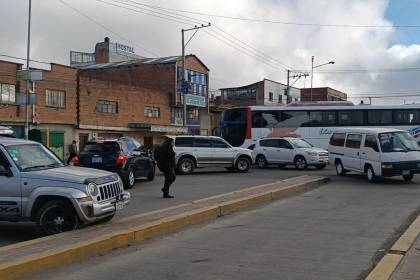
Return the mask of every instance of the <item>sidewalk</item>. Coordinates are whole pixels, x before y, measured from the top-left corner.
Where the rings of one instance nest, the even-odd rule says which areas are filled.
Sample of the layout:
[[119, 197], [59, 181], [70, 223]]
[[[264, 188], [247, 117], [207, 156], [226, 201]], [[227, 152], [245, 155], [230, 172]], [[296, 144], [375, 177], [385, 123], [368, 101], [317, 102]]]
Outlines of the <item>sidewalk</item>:
[[420, 280], [420, 233], [416, 240], [404, 257], [399, 265], [392, 275], [391, 280]]

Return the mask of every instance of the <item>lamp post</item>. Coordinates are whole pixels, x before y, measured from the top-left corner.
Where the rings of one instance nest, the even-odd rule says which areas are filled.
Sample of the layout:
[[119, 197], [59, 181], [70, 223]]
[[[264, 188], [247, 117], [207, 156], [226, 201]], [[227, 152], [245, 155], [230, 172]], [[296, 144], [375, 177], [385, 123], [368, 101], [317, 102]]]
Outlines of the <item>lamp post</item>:
[[27, 75], [25, 87], [26, 88], [25, 93], [25, 118], [24, 135], [25, 139], [28, 139], [29, 133], [29, 114], [28, 110], [29, 96], [29, 73], [30, 69], [29, 65], [30, 59], [30, 44], [31, 24], [31, 0], [29, 0], [28, 19], [28, 23], [27, 44], [27, 48], [26, 67]]
[[335, 64], [335, 62], [333, 61], [329, 61], [329, 62], [314, 66], [314, 56], [312, 56], [311, 63], [311, 86], [310, 97], [310, 101], [312, 101], [313, 87], [313, 69], [316, 68], [330, 64]]

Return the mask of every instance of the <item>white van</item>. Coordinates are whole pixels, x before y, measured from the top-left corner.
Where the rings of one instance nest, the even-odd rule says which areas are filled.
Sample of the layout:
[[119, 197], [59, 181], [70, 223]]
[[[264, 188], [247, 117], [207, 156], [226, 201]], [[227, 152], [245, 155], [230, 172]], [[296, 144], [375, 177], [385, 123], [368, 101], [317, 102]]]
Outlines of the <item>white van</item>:
[[334, 132], [330, 139], [328, 151], [329, 151], [330, 162], [334, 164], [338, 175], [344, 176], [347, 171], [354, 171], [366, 174], [369, 181], [372, 182], [379, 176], [385, 177], [398, 176], [402, 176], [407, 183], [412, 180], [415, 173], [420, 173], [420, 148], [418, 144], [411, 134], [406, 131], [394, 129], [382, 128], [344, 128]]

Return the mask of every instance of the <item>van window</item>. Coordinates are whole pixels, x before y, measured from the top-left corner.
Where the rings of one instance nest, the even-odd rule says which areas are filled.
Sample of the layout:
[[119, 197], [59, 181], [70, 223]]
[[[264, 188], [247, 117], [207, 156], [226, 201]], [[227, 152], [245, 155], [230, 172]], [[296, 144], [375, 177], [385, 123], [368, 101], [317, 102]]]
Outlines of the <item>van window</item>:
[[175, 146], [180, 147], [192, 147], [193, 145], [192, 137], [177, 137], [175, 140]]
[[361, 143], [362, 135], [358, 134], [348, 134], [346, 142], [346, 147], [351, 148], [360, 148]]
[[370, 148], [377, 152], [379, 152], [378, 143], [377, 145], [376, 137], [373, 135], [367, 135], [365, 141], [364, 147]]
[[344, 146], [345, 140], [345, 133], [334, 133], [330, 139], [330, 145], [337, 146]]

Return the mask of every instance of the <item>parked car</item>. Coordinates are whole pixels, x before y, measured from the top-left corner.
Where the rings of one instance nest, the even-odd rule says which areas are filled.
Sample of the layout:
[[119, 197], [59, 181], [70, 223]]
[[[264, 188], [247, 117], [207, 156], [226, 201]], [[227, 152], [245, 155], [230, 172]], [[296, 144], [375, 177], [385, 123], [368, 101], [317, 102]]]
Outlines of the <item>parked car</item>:
[[420, 148], [416, 141], [411, 134], [406, 131], [394, 129], [382, 128], [349, 128], [337, 130], [331, 137], [329, 144], [330, 160], [335, 166], [337, 174], [343, 176], [349, 171], [353, 171], [366, 174], [368, 181], [373, 182], [378, 177], [402, 176], [405, 181], [411, 181], [415, 173], [420, 173]]
[[135, 184], [135, 180], [145, 177], [150, 181], [154, 180], [155, 174], [155, 164], [153, 159], [140, 143], [134, 139], [129, 137], [124, 137], [114, 140], [94, 139], [87, 142], [77, 157], [73, 160], [73, 164], [77, 166], [94, 168], [108, 171], [118, 173], [122, 180], [126, 189], [132, 188]]
[[259, 168], [264, 168], [271, 164], [275, 164], [281, 167], [288, 165], [293, 165], [298, 169], [303, 170], [310, 166], [314, 166], [319, 169], [325, 168], [328, 163], [329, 158], [328, 155], [328, 151], [323, 149], [314, 147], [309, 143], [303, 139], [290, 137], [273, 137], [271, 138], [264, 138], [257, 141], [254, 149], [254, 153], [256, 158], [256, 162]]
[[0, 137], [12, 137], [12, 138], [14, 137], [14, 133], [13, 130], [8, 127], [2, 126], [0, 126]]
[[180, 174], [189, 174], [193, 172], [195, 168], [209, 167], [212, 166], [224, 167], [230, 171], [247, 172], [253, 163], [252, 155], [252, 151], [247, 149], [233, 147], [220, 137], [210, 136], [168, 136], [175, 139], [175, 145], [174, 150], [176, 153], [176, 160], [177, 172]]
[[52, 234], [75, 229], [81, 225], [101, 221], [110, 221], [115, 213], [130, 202], [130, 193], [124, 191], [121, 180], [117, 174], [99, 170], [64, 165], [55, 155], [42, 145], [36, 142], [12, 138], [0, 137], [0, 221], [34, 221], [40, 231], [46, 234]]

